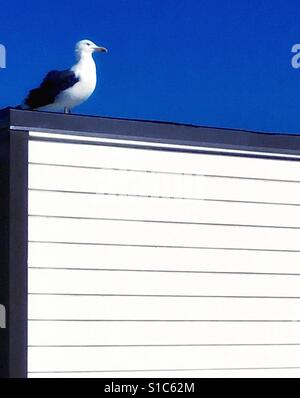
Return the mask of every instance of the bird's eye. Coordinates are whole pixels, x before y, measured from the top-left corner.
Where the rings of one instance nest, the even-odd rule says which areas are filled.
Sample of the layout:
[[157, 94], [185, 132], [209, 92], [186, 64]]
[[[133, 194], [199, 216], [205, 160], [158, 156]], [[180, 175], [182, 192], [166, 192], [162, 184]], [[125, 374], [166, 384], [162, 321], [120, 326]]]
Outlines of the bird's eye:
[[91, 44], [90, 43], [86, 43], [86, 45], [90, 46]]

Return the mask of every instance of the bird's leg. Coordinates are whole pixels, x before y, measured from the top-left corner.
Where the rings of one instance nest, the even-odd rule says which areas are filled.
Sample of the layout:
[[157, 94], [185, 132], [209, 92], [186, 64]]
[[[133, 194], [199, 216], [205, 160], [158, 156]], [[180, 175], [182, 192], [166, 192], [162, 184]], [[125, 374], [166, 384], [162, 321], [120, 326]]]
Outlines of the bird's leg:
[[64, 109], [64, 113], [67, 114], [71, 114], [71, 112], [70, 108], [66, 107]]

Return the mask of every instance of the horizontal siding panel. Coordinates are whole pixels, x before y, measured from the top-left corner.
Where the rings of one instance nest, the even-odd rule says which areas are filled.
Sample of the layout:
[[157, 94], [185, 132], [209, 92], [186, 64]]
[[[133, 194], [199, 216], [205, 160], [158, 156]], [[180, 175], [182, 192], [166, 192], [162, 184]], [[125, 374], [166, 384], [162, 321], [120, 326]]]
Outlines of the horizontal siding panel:
[[29, 213], [34, 214], [58, 216], [113, 218], [168, 221], [175, 222], [224, 223], [248, 225], [260, 225], [300, 227], [300, 207], [290, 206], [264, 205], [260, 204], [195, 201], [164, 199], [86, 195], [71, 194], [51, 192], [29, 191]]
[[158, 248], [136, 247], [92, 246], [79, 245], [51, 244], [29, 243], [29, 266], [36, 267], [43, 267], [96, 268], [121, 269], [175, 270], [187, 271], [230, 272], [259, 272], [300, 273], [300, 253], [286, 252], [265, 252], [213, 250], [174, 249]]
[[78, 322], [45, 322], [29, 321], [29, 345], [114, 345], [119, 344], [123, 345], [144, 344], [185, 344], [189, 343], [200, 344], [275, 344], [283, 343], [299, 344], [300, 340], [300, 323], [256, 323], [252, 322], [248, 323], [224, 323], [154, 322]]
[[[29, 296], [29, 319], [124, 319], [135, 320], [152, 319], [175, 320], [173, 319], [188, 320], [207, 320], [211, 319], [216, 320], [222, 319], [231, 320], [287, 320], [300, 319], [300, 299], [251, 299], [207, 298], [181, 298], [141, 297], [104, 297], [34, 296]], [[190, 343], [185, 338], [182, 343]]]
[[256, 181], [229, 179], [220, 179], [205, 177], [197, 177], [182, 175], [170, 175], [122, 171], [79, 169], [60, 167], [55, 167], [35, 165], [29, 166], [29, 188], [86, 192], [154, 196], [179, 197], [199, 199], [213, 199], [268, 202], [299, 203], [296, 198], [300, 198], [300, 184], [292, 183], [286, 183], [274, 182]]
[[300, 366], [300, 347], [255, 347], [251, 346], [248, 347], [155, 347], [103, 348], [29, 348], [28, 352], [29, 364], [29, 371], [79, 371], [90, 370], [94, 371], [107, 370], [176, 369], [215, 368], [265, 367]]
[[55, 143], [31, 141], [29, 147], [29, 162], [54, 163], [68, 165], [99, 167], [136, 169], [158, 171], [183, 173], [217, 174], [222, 175], [245, 176], [252, 178], [266, 178], [299, 180], [300, 170], [300, 163], [296, 162], [285, 162], [277, 160], [261, 159], [212, 155], [176, 153], [160, 151], [101, 146]]
[[140, 245], [169, 246], [206, 247], [229, 248], [280, 250], [300, 250], [299, 242], [300, 240], [300, 230], [290, 230], [259, 228], [246, 228], [227, 226], [211, 226], [175, 224], [165, 224], [111, 221], [101, 220], [83, 220], [31, 217], [29, 220], [29, 240], [33, 240], [85, 243]]
[[209, 377], [243, 375], [298, 375], [300, 366], [300, 245], [300, 163], [285, 161], [100, 146], [33, 141], [29, 145], [30, 156], [29, 175], [29, 354], [28, 361], [30, 376], [90, 376], [145, 377], [149, 375], [177, 377]]
[[45, 270], [31, 269], [29, 276], [29, 293], [68, 293], [111, 294], [163, 295], [202, 295], [267, 296], [300, 296], [300, 277], [289, 276], [249, 275], [239, 275], [229, 274], [225, 275], [215, 274], [199, 274], [159, 273], [137, 273], [133, 276], [126, 272], [115, 272], [105, 271], [101, 272], [85, 271]]

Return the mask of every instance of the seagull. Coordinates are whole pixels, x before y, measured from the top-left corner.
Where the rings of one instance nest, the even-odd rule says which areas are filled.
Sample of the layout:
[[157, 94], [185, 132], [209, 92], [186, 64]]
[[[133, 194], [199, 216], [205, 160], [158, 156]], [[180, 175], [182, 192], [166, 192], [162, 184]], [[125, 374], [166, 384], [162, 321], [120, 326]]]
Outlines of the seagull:
[[97, 81], [96, 66], [93, 57], [93, 52], [109, 52], [105, 47], [98, 46], [93, 42], [89, 40], [80, 40], [75, 47], [75, 51], [77, 63], [69, 69], [61, 71], [50, 71], [46, 76], [39, 87], [31, 90], [21, 105], [16, 108], [21, 109], [70, 113], [72, 109], [84, 102], [91, 96], [95, 89]]

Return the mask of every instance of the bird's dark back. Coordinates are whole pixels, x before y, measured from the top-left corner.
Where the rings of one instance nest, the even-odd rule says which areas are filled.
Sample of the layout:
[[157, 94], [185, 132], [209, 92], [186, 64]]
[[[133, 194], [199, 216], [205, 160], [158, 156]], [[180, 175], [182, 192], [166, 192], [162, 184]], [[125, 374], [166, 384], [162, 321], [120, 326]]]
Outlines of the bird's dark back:
[[39, 87], [30, 91], [28, 96], [25, 101], [25, 103], [29, 108], [34, 109], [49, 105], [53, 103], [58, 95], [63, 91], [71, 87], [76, 84], [80, 80], [76, 76], [74, 72], [70, 70], [63, 71], [52, 71], [48, 73]]

